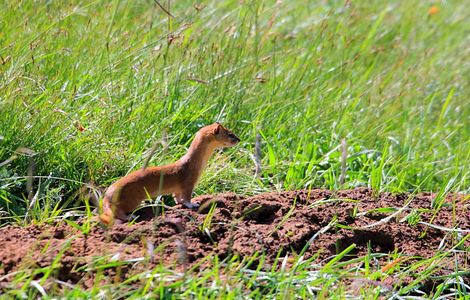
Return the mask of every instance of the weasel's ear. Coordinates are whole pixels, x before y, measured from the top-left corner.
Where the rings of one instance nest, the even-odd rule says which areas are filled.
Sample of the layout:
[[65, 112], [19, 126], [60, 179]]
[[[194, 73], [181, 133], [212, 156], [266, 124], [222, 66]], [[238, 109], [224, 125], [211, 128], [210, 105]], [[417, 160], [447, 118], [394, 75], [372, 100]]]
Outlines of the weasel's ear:
[[213, 131], [214, 134], [219, 134], [220, 130], [222, 126], [217, 122], [215, 127]]

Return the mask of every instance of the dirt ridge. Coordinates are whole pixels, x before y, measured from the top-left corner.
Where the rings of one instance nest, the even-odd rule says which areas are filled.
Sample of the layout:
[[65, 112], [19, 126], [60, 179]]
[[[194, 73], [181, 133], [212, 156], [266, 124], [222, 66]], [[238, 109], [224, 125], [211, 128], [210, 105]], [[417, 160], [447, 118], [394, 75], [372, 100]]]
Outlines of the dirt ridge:
[[[143, 260], [139, 267], [126, 266], [120, 273], [123, 278], [161, 263], [177, 268], [195, 264], [210, 255], [217, 255], [222, 259], [234, 254], [244, 257], [259, 252], [267, 254], [267, 269], [278, 253], [282, 255], [299, 253], [311, 237], [330, 224], [335, 217], [337, 226], [333, 226], [326, 232], [318, 236], [305, 252], [306, 259], [319, 252], [318, 260], [327, 260], [353, 243], [357, 246], [349, 254], [353, 256], [366, 255], [369, 246], [373, 252], [389, 253], [395, 251], [411, 256], [429, 258], [437, 253], [451, 249], [458, 241], [458, 235], [420, 223], [410, 225], [404, 218], [412, 212], [416, 215], [420, 211], [419, 221], [447, 228], [458, 228], [462, 230], [470, 230], [469, 200], [460, 194], [447, 195], [440, 210], [431, 210], [431, 204], [436, 195], [431, 193], [423, 193], [416, 195], [383, 193], [377, 194], [366, 188], [336, 191], [321, 190], [307, 190], [274, 192], [251, 196], [244, 196], [228, 193], [195, 197], [193, 201], [202, 205], [202, 211], [196, 212], [178, 206], [165, 210], [155, 217], [150, 207], [138, 211], [139, 218], [135, 224], [116, 225], [110, 229], [94, 226], [86, 236], [64, 222], [51, 225], [21, 227], [10, 225], [0, 228], [0, 243], [3, 249], [0, 253], [0, 282], [9, 283], [13, 277], [12, 272], [22, 269], [50, 266], [58, 254], [62, 252], [56, 277], [60, 280], [89, 287], [93, 284], [94, 271], [82, 271], [98, 259], [121, 260]], [[464, 269], [469, 270], [470, 255], [465, 252], [454, 256]], [[379, 222], [395, 212], [412, 199], [407, 208], [387, 222], [368, 228], [363, 227]], [[441, 274], [451, 273], [455, 268], [450, 260], [448, 265], [442, 265]], [[213, 204], [215, 208], [209, 225], [207, 213]], [[470, 239], [466, 239], [462, 247], [470, 247]], [[115, 270], [105, 270], [105, 274], [115, 275]], [[352, 230], [343, 226], [357, 228]], [[152, 249], [162, 250], [155, 253]]]

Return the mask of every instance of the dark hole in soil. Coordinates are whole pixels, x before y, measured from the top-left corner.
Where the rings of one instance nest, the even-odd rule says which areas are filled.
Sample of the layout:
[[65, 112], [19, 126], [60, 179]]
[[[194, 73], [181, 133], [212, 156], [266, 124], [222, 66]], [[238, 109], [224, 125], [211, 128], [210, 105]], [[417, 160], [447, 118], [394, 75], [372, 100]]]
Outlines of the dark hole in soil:
[[367, 251], [368, 245], [370, 245], [371, 251], [374, 253], [386, 253], [394, 251], [395, 247], [395, 244], [392, 237], [386, 233], [382, 232], [370, 231], [363, 231], [355, 231], [352, 236], [346, 236], [338, 240], [334, 248], [330, 247], [330, 251], [333, 250], [333, 254], [337, 254], [341, 252], [354, 243], [357, 246], [347, 256], [355, 255], [361, 250], [360, 252]]
[[263, 224], [269, 224], [273, 222], [276, 217], [276, 212], [281, 208], [281, 204], [261, 203], [256, 203], [249, 206], [243, 211], [243, 215], [246, 220], [252, 220], [258, 223]]
[[110, 236], [110, 237], [113, 242], [120, 243], [129, 243], [129, 237], [128, 233], [124, 232], [113, 232]]
[[53, 237], [57, 239], [64, 239], [65, 236], [64, 231], [64, 230], [60, 228], [58, 229], [54, 232], [54, 233]]
[[226, 208], [226, 206], [225, 201], [224, 203], [222, 199], [220, 199], [214, 198], [216, 199], [212, 199], [199, 203], [200, 205], [199, 209], [197, 211], [200, 213], [205, 214], [209, 213], [209, 212], [213, 205], [215, 205], [217, 209], [218, 208]]
[[145, 221], [149, 221], [153, 219], [155, 216], [156, 207], [143, 207], [134, 212], [134, 214], [137, 218], [137, 222]]
[[73, 272], [73, 266], [70, 264], [65, 264], [58, 270], [58, 274], [57, 275], [58, 279], [62, 281], [67, 282], [74, 284], [76, 284], [82, 279], [81, 275], [75, 272]]

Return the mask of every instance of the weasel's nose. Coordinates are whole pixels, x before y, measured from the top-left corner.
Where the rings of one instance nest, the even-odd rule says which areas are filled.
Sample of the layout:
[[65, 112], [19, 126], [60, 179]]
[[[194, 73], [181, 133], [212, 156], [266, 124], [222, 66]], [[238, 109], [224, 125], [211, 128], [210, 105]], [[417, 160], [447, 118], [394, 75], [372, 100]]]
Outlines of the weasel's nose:
[[241, 140], [237, 137], [235, 136], [232, 138], [232, 142], [235, 144], [239, 143], [240, 141]]

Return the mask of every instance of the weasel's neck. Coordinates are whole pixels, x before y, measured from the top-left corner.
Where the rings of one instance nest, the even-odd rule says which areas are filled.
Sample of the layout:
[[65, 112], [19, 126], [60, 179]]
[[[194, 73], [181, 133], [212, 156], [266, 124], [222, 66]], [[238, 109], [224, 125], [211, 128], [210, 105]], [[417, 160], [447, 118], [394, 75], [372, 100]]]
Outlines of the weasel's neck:
[[206, 166], [210, 157], [213, 153], [216, 147], [204, 140], [202, 136], [197, 133], [189, 148], [187, 152], [179, 161], [185, 165], [186, 172], [189, 176], [197, 181], [203, 170]]

